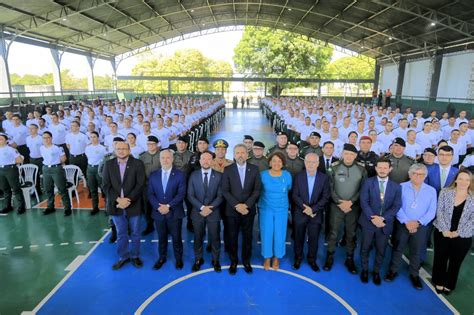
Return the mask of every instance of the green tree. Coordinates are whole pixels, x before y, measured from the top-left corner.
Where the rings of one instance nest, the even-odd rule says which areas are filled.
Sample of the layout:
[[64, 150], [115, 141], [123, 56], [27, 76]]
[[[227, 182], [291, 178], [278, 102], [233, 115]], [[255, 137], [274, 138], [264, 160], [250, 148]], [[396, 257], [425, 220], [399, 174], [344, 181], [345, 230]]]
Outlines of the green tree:
[[[349, 56], [347, 57], [339, 58], [328, 65], [326, 72], [327, 77], [331, 79], [373, 79], [374, 75], [375, 67], [375, 60], [371, 59], [368, 61], [355, 57]], [[359, 89], [368, 90], [371, 88], [371, 84], [365, 83], [367, 84], [354, 84], [357, 90], [357, 94], [359, 94]]]
[[[239, 72], [250, 72], [256, 75], [263, 75], [269, 77], [308, 77], [317, 78], [322, 76], [327, 65], [330, 61], [333, 52], [333, 48], [319, 45], [316, 41], [304, 37], [298, 34], [285, 31], [267, 28], [247, 26], [241, 40], [234, 50], [234, 64]], [[279, 86], [273, 88], [274, 94], [280, 94], [283, 87]], [[296, 86], [296, 84], [287, 84], [286, 87]]]

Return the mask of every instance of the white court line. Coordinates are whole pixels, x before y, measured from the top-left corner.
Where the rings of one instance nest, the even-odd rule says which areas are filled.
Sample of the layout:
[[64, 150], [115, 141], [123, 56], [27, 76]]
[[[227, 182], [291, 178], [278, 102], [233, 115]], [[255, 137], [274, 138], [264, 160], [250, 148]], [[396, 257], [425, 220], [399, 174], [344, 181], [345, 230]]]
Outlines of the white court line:
[[65, 271], [72, 271], [78, 268], [79, 265], [84, 261], [85, 257], [84, 255], [78, 255], [65, 269]]
[[[167, 290], [172, 287], [179, 283], [194, 277], [201, 275], [205, 273], [214, 272], [213, 268], [203, 270], [189, 274], [173, 281], [161, 288], [152, 295], [135, 311], [134, 315], [141, 315], [142, 313], [154, 299]], [[311, 279], [306, 277], [287, 270], [277, 269], [279, 270], [271, 270], [271, 271], [284, 273], [295, 277], [305, 281], [319, 288], [328, 294], [335, 299], [341, 304], [352, 314], [357, 314], [357, 312], [343, 299], [333, 291], [321, 284]], [[260, 269], [264, 269], [264, 267], [259, 265], [252, 265], [253, 268]], [[230, 266], [222, 266], [222, 269], [229, 269]], [[239, 265], [239, 269], [244, 266]]]
[[59, 244], [61, 245], [59, 246], [65, 246], [70, 244], [68, 242], [64, 242]]
[[30, 314], [36, 314], [48, 301], [61, 287], [73, 274], [79, 267], [95, 250], [108, 235], [110, 233], [110, 229], [108, 232], [104, 234], [101, 238], [87, 253], [81, 263], [77, 265], [75, 269], [72, 270], [68, 273], [66, 275], [53, 289], [33, 310]]
[[23, 249], [23, 246], [16, 246], [14, 247], [12, 248], [14, 249]]
[[[420, 275], [423, 280], [425, 283], [442, 302], [452, 311], [454, 315], [460, 315], [459, 311], [442, 295], [441, 294], [437, 294], [435, 289], [434, 287], [428, 279], [429, 275], [429, 274], [424, 268], [420, 268]], [[404, 254], [402, 257], [405, 262], [409, 265], [409, 260]]]

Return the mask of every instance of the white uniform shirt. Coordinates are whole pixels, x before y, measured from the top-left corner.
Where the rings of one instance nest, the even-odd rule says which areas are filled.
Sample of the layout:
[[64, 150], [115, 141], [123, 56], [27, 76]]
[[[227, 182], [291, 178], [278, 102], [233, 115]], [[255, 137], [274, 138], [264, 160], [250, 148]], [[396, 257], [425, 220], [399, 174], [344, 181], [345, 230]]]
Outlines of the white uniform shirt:
[[91, 165], [95, 166], [100, 164], [107, 152], [105, 146], [104, 146], [100, 144], [96, 145], [95, 145], [90, 144], [86, 146], [85, 151], [88, 160], [88, 164]]
[[63, 148], [56, 145], [53, 145], [47, 148], [44, 145], [40, 147], [41, 156], [43, 157], [43, 164], [48, 166], [51, 165], [56, 165], [61, 163], [61, 156], [65, 156], [65, 154]]
[[26, 144], [30, 152], [29, 156], [32, 158], [41, 158], [40, 148], [43, 144], [42, 137], [39, 135], [38, 135], [34, 137], [30, 136], [26, 137]]

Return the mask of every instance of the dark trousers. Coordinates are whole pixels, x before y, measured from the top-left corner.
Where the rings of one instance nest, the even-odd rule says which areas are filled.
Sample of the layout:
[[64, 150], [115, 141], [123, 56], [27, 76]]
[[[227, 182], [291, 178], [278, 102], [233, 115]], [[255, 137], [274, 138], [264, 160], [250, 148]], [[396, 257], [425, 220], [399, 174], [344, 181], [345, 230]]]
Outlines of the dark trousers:
[[426, 230], [425, 239], [422, 245], [422, 247], [420, 253], [420, 261], [422, 262], [426, 261], [427, 251], [428, 248], [431, 242], [431, 236], [433, 232], [433, 221], [426, 226], [427, 227]]
[[62, 199], [62, 202], [65, 210], [71, 210], [71, 202], [68, 195], [66, 185], [66, 176], [63, 167], [59, 165], [60, 166], [52, 167], [43, 166], [43, 180], [44, 190], [46, 194], [48, 200], [47, 204], [47, 208], [54, 209], [54, 198], [55, 200], [54, 191], [54, 186], [56, 186]]
[[30, 163], [36, 165], [38, 168], [38, 172], [36, 175], [36, 186], [38, 193], [41, 193], [41, 184], [40, 175], [42, 174], [43, 158], [41, 157], [39, 158], [30, 158]]
[[158, 250], [160, 259], [165, 259], [167, 255], [168, 235], [171, 234], [174, 254], [175, 260], [181, 260], [183, 255], [183, 246], [181, 232], [182, 223], [182, 219], [178, 219], [170, 220], [165, 219], [163, 220], [155, 220], [155, 225], [158, 235]]
[[375, 244], [376, 252], [375, 261], [373, 271], [377, 273], [379, 272], [385, 256], [385, 253], [388, 242], [389, 235], [385, 235], [382, 228], [372, 229], [368, 229], [362, 228], [362, 241], [360, 253], [361, 257], [361, 261], [362, 269], [367, 271], [369, 268], [369, 255], [372, 243], [375, 239]]
[[397, 272], [402, 262], [402, 257], [405, 249], [408, 244], [410, 251], [409, 267], [409, 271], [412, 276], [418, 276], [421, 262], [420, 257], [420, 253], [424, 240], [425, 242], [427, 227], [425, 226], [421, 226], [418, 228], [416, 233], [410, 234], [408, 230], [405, 225], [396, 220], [395, 222], [396, 228], [395, 242], [392, 255], [390, 270], [393, 272]]
[[212, 252], [212, 260], [218, 261], [220, 254], [220, 220], [215, 220], [217, 219], [210, 220], [209, 217], [202, 217], [197, 210], [193, 210], [191, 216], [192, 214], [192, 222], [194, 230], [194, 252], [196, 261], [203, 257], [203, 241], [206, 234], [206, 227], [207, 225], [208, 237], [208, 242], [210, 243]]
[[227, 223], [226, 229], [228, 230], [229, 244], [229, 254], [231, 263], [238, 263], [238, 244], [239, 232], [242, 231], [242, 250], [241, 257], [244, 264], [250, 263], [251, 256], [252, 250], [252, 236], [254, 220], [255, 215], [247, 214], [249, 215], [242, 215], [234, 217], [228, 216], [226, 217]]
[[0, 189], [3, 191], [4, 197], [5, 208], [11, 208], [12, 192], [14, 196], [14, 202], [13, 207], [18, 210], [25, 208], [25, 202], [21, 188], [18, 169], [16, 165], [0, 168]]
[[324, 229], [325, 239], [328, 240], [330, 231], [330, 209], [331, 209], [330, 205], [327, 205], [326, 209], [324, 213]]
[[92, 199], [93, 209], [99, 209], [99, 197], [98, 188], [101, 187], [102, 179], [102, 178], [98, 171], [98, 166], [88, 166], [87, 169], [87, 185], [90, 191]]
[[71, 154], [69, 158], [69, 164], [78, 166], [81, 170], [83, 175], [86, 176], [87, 176], [87, 172], [88, 162], [87, 157], [85, 154], [77, 155], [75, 156]]
[[294, 230], [295, 239], [294, 248], [295, 260], [302, 260], [303, 256], [303, 252], [304, 246], [306, 239], [306, 235], [308, 235], [308, 252], [307, 259], [311, 262], [315, 262], [317, 258], [320, 230], [321, 232], [321, 223], [316, 221], [317, 217], [313, 218], [305, 215], [305, 218], [298, 218], [298, 220], [293, 219], [295, 232]]
[[443, 286], [451, 290], [455, 289], [461, 265], [463, 261], [470, 249], [472, 244], [472, 238], [445, 238], [439, 230], [435, 229], [434, 236], [434, 258], [432, 274], [432, 280], [435, 285]]
[[337, 244], [339, 231], [342, 224], [345, 226], [346, 246], [347, 255], [352, 256], [354, 252], [355, 248], [355, 237], [357, 226], [357, 222], [360, 215], [360, 208], [358, 205], [354, 204], [351, 211], [347, 214], [342, 211], [335, 203], [331, 203], [330, 216], [330, 230], [328, 240], [328, 252], [334, 252]]
[[28, 164], [30, 161], [30, 153], [29, 149], [26, 144], [25, 145], [21, 145], [17, 146], [17, 150], [24, 158], [23, 164]]

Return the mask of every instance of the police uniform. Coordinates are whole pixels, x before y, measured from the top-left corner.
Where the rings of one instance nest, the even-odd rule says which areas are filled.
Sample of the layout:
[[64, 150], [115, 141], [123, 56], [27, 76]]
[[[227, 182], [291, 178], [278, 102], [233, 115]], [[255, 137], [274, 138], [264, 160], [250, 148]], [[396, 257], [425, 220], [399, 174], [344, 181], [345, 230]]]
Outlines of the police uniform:
[[87, 157], [85, 153], [85, 149], [89, 142], [88, 136], [81, 132], [73, 133], [71, 132], [66, 135], [65, 140], [66, 145], [68, 145], [69, 154], [69, 158], [68, 160], [69, 164], [78, 166], [81, 170], [83, 175], [87, 177], [87, 170], [88, 162]]
[[[330, 231], [328, 239], [328, 256], [324, 268], [326, 270], [330, 270], [332, 266], [333, 257], [335, 250], [341, 224], [345, 223], [347, 259], [346, 263], [351, 261], [353, 265], [353, 256], [355, 248], [355, 235], [357, 226], [357, 222], [360, 215], [359, 196], [360, 188], [363, 181], [367, 176], [367, 172], [363, 164], [356, 161], [351, 165], [348, 166], [341, 160], [333, 163], [327, 173], [330, 179], [331, 187], [331, 193], [332, 199], [330, 213]], [[341, 200], [350, 200], [353, 204], [350, 212], [344, 213], [338, 206]], [[357, 153], [356, 148], [350, 144], [345, 144], [344, 149], [352, 152]]]
[[87, 172], [86, 170], [87, 185], [90, 191], [92, 200], [93, 208], [91, 215], [98, 213], [99, 209], [99, 196], [98, 191], [99, 187], [102, 187], [102, 175], [99, 171], [99, 166], [101, 162], [106, 154], [106, 147], [100, 144], [95, 145], [89, 144], [85, 149], [85, 154], [87, 158]]
[[[267, 157], [268, 156], [275, 152], [282, 152], [286, 159], [288, 157], [286, 151], [287, 145], [284, 147], [283, 148], [278, 145], [278, 143], [268, 149], [267, 153]], [[284, 132], [281, 131], [277, 133], [277, 136], [284, 135], [288, 137]]]
[[[260, 172], [269, 169], [269, 164], [266, 157], [264, 156], [257, 158], [254, 156], [253, 156], [246, 161], [249, 163], [258, 166]], [[253, 147], [258, 147], [264, 149], [265, 149], [265, 145], [261, 142], [259, 141], [255, 141], [253, 145]]]
[[[244, 140], [251, 140], [253, 143], [254, 139], [252, 136], [248, 135], [244, 135]], [[248, 153], [248, 158], [252, 158], [253, 156], [253, 150], [251, 149], [247, 151]]]
[[376, 165], [376, 162], [379, 158], [377, 154], [376, 154], [372, 151], [367, 152], [367, 153], [360, 151], [359, 150], [356, 160], [357, 161], [363, 164], [367, 172], [369, 178], [376, 175], [375, 167]]
[[[215, 157], [211, 163], [211, 168], [216, 171], [222, 173], [224, 172], [224, 168], [227, 166], [231, 165], [234, 161], [224, 158], [219, 158]], [[228, 145], [227, 141], [226, 141], [222, 139], [218, 139], [213, 143], [213, 147], [215, 148], [219, 148], [219, 147], [227, 149]]]
[[[17, 150], [7, 145], [0, 147], [0, 188], [3, 192], [4, 196], [5, 206], [0, 212], [1, 213], [7, 213], [14, 210], [11, 204], [12, 194], [14, 194], [14, 205], [16, 208], [19, 215], [25, 212], [25, 203], [20, 184], [18, 169], [16, 165], [16, 158], [21, 156]], [[6, 134], [4, 137], [7, 138]]]
[[294, 181], [295, 176], [304, 169], [304, 161], [298, 155], [296, 158], [292, 159], [288, 157], [286, 159], [286, 164], [285, 169], [289, 171], [291, 174]]
[[[399, 184], [408, 181], [409, 179], [408, 171], [411, 165], [415, 163], [414, 159], [403, 154], [399, 159], [392, 154], [390, 154], [386, 157], [391, 161], [392, 166], [392, 170], [389, 175], [389, 178]], [[407, 145], [404, 140], [400, 138], [395, 138], [392, 143], [392, 144], [396, 143], [404, 147]]]
[[43, 146], [40, 147], [41, 156], [43, 157], [43, 187], [48, 200], [47, 205], [47, 209], [42, 212], [45, 214], [49, 214], [55, 211], [54, 204], [55, 195], [54, 194], [54, 186], [57, 187], [61, 197], [65, 212], [65, 216], [71, 215], [71, 202], [68, 196], [66, 182], [66, 175], [61, 163], [61, 156], [65, 156], [65, 153], [62, 147], [53, 144], [49, 147]]
[[308, 145], [304, 147], [300, 150], [300, 155], [303, 159], [308, 153], [315, 153], [319, 155], [317, 156], [321, 156], [323, 155], [322, 148], [318, 145], [319, 146], [314, 146]]
[[173, 166], [184, 173], [187, 177], [189, 174], [189, 161], [191, 157], [193, 154], [190, 150], [186, 150], [183, 152], [176, 151], [174, 154]]

